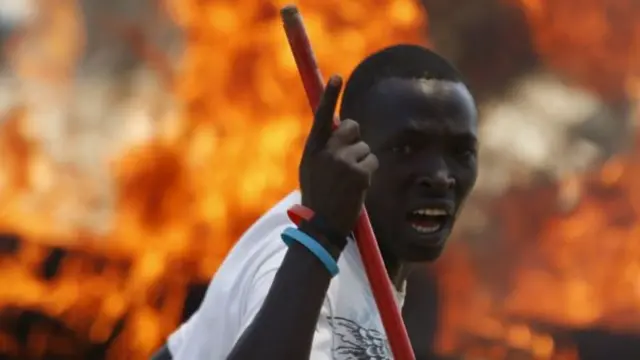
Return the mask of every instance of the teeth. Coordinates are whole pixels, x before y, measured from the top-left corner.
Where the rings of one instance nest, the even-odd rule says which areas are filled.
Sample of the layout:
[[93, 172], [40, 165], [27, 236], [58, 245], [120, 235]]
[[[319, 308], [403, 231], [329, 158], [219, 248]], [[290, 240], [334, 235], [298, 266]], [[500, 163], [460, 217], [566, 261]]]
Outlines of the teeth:
[[413, 228], [417, 231], [424, 234], [433, 233], [440, 229], [440, 225], [438, 224], [431, 226], [426, 226], [412, 225]]
[[445, 210], [437, 208], [423, 208], [425, 209], [420, 209], [413, 212], [414, 214], [430, 216], [443, 216], [448, 214]]

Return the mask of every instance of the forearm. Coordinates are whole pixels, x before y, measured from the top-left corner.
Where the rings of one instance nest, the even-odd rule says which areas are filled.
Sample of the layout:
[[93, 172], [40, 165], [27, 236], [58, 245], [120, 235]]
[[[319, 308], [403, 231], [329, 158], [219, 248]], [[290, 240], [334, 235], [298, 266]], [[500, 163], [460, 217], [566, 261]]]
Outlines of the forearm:
[[[227, 359], [234, 360], [269, 359], [279, 359], [304, 360], [309, 359], [314, 333], [320, 312], [332, 277], [320, 260], [301, 244], [294, 242], [290, 247], [275, 277], [270, 289], [260, 310], [235, 345]], [[337, 258], [338, 254], [333, 250], [333, 255]]]

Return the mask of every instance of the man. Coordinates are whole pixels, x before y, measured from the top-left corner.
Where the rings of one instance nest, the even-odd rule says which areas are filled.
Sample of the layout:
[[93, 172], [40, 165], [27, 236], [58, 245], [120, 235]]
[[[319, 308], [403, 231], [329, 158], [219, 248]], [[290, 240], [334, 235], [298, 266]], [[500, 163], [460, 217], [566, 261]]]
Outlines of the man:
[[[457, 216], [477, 177], [477, 123], [474, 101], [457, 71], [445, 60], [425, 48], [412, 45], [396, 45], [373, 54], [357, 66], [346, 85], [340, 111], [341, 125], [332, 133], [331, 123], [342, 85], [341, 78], [334, 76], [329, 81], [307, 140], [300, 166], [300, 193], [294, 192], [269, 211], [246, 232], [227, 257], [212, 281], [200, 309], [169, 339], [168, 345], [156, 355], [155, 359], [198, 360], [241, 359], [392, 359], [387, 341], [356, 245], [349, 237], [362, 207], [366, 204], [389, 276], [395, 286], [398, 305], [402, 307], [406, 278], [415, 264], [435, 260], [441, 253]], [[315, 212], [314, 218], [295, 229], [286, 214], [287, 209], [298, 202]]]

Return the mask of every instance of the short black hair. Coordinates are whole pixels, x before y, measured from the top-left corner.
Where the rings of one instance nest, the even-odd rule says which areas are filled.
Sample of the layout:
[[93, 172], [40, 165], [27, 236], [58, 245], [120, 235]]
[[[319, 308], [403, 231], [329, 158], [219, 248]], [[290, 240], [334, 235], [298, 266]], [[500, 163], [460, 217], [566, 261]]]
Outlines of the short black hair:
[[378, 83], [382, 80], [390, 78], [411, 79], [428, 79], [443, 80], [455, 82], [464, 82], [460, 72], [448, 61], [443, 57], [423, 46], [408, 44], [400, 44], [385, 48], [370, 55], [357, 65], [347, 81], [343, 95], [340, 112], [342, 118], [349, 118], [353, 112], [353, 108], [361, 97], [367, 93]]

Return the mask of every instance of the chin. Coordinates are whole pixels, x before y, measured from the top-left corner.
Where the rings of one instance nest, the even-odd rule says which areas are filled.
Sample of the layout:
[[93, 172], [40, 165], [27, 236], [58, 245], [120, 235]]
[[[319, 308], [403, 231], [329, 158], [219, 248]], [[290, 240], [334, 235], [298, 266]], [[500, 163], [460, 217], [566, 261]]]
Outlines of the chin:
[[411, 228], [405, 228], [403, 236], [396, 238], [398, 240], [402, 239], [404, 241], [394, 243], [395, 251], [396, 256], [403, 261], [408, 262], [419, 263], [432, 262], [438, 259], [444, 251], [445, 246], [450, 234], [450, 228], [444, 228], [439, 233], [433, 234], [418, 234]]
[[[447, 241], [451, 232], [452, 222], [445, 225], [435, 233], [420, 233], [413, 227], [403, 219], [393, 225], [383, 229], [374, 227], [375, 232], [378, 237], [378, 243], [384, 256], [385, 253], [403, 262], [414, 263], [426, 263], [433, 262], [439, 258], [443, 252]], [[372, 225], [376, 223], [372, 221]]]

